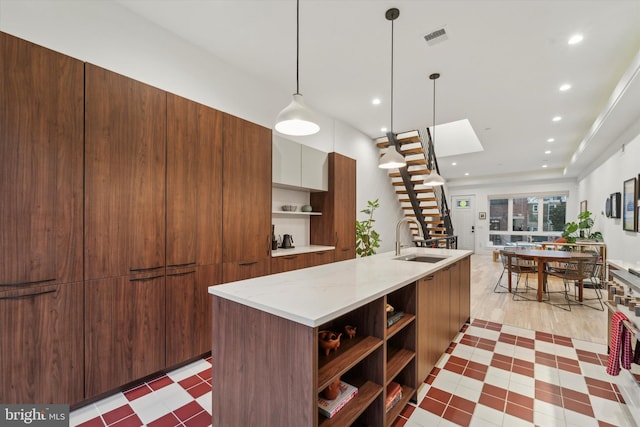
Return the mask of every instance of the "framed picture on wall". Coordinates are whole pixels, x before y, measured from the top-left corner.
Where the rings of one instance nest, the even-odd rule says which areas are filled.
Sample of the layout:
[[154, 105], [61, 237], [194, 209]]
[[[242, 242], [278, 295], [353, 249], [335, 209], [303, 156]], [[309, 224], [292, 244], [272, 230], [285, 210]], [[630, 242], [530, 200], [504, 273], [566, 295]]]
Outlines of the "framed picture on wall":
[[621, 192], [611, 193], [610, 197], [611, 209], [611, 213], [610, 217], [613, 218], [620, 218], [621, 216]]
[[623, 226], [623, 230], [628, 231], [637, 231], [636, 206], [637, 193], [636, 188], [636, 179], [635, 177], [628, 180], [624, 181], [623, 190], [623, 204], [622, 208]]
[[584, 200], [580, 202], [580, 213], [586, 212], [587, 210], [587, 200]]

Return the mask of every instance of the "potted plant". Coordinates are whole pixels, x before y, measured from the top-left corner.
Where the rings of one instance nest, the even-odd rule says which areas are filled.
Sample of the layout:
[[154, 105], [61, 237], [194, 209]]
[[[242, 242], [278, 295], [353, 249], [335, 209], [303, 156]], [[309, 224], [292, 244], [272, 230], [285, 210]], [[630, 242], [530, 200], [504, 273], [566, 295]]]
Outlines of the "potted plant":
[[582, 239], [598, 241], [603, 241], [603, 237], [601, 232], [592, 230], [594, 223], [591, 212], [587, 210], [582, 212], [578, 215], [578, 222], [569, 222], [564, 225], [562, 236], [566, 241], [568, 243], [576, 243], [578, 238]]
[[374, 201], [369, 201], [366, 209], [359, 211], [369, 216], [367, 220], [361, 221], [356, 220], [356, 251], [359, 256], [363, 257], [375, 254], [375, 248], [380, 247], [381, 240], [379, 234], [374, 230], [373, 225], [375, 221], [373, 218], [374, 210], [379, 207], [379, 200], [377, 199]]

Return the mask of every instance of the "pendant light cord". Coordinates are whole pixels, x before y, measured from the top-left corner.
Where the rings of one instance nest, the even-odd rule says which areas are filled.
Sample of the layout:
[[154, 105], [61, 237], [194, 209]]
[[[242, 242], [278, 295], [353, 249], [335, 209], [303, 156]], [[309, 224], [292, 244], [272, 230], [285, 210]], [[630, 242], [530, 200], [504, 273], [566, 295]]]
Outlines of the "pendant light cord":
[[393, 133], [393, 121], [394, 99], [394, 43], [394, 20], [391, 21], [392, 26], [391, 35], [391, 115], [390, 132]]
[[299, 0], [297, 0], [296, 17], [296, 94], [300, 94], [299, 89]]

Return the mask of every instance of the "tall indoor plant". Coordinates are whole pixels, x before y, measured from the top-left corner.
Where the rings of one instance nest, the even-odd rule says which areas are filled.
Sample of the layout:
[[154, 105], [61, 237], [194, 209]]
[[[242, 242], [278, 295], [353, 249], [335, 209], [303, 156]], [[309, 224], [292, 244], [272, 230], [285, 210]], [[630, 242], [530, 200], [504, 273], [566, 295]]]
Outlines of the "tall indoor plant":
[[368, 215], [368, 219], [362, 221], [356, 220], [356, 253], [362, 257], [372, 255], [376, 253], [375, 248], [379, 248], [381, 240], [379, 235], [373, 227], [375, 220], [373, 217], [375, 209], [379, 207], [379, 200], [377, 199], [373, 201], [368, 201], [367, 208], [359, 212], [361, 212]]
[[582, 239], [599, 241], [603, 241], [602, 233], [598, 231], [592, 231], [594, 220], [591, 212], [587, 210], [582, 212], [578, 215], [578, 222], [567, 222], [564, 226], [562, 237], [566, 239], [567, 243], [576, 243], [578, 238]]

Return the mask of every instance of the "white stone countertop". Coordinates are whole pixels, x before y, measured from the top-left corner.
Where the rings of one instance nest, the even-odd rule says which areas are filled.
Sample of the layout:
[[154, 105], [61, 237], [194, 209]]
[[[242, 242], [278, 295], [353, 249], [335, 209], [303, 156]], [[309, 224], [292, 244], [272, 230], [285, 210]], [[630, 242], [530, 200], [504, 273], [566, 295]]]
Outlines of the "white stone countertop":
[[613, 259], [607, 258], [607, 264], [608, 264], [618, 269], [628, 271], [629, 268], [633, 268], [635, 270], [640, 271], [640, 261], [631, 262], [623, 260], [617, 259]]
[[447, 256], [444, 260], [433, 263], [429, 263], [395, 260], [397, 256], [392, 252], [328, 264], [209, 287], [208, 293], [312, 327], [316, 327], [367, 303], [456, 262], [461, 259], [472, 254], [472, 251], [422, 248], [404, 248], [401, 255], [418, 254], [432, 256]]
[[310, 246], [303, 246], [287, 249], [282, 249], [272, 250], [271, 256], [275, 257], [299, 254], [306, 253], [310, 253], [329, 250], [335, 250], [335, 246], [308, 245]]

